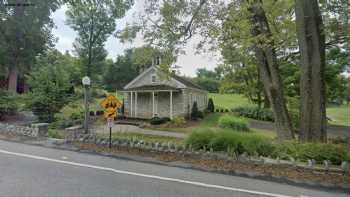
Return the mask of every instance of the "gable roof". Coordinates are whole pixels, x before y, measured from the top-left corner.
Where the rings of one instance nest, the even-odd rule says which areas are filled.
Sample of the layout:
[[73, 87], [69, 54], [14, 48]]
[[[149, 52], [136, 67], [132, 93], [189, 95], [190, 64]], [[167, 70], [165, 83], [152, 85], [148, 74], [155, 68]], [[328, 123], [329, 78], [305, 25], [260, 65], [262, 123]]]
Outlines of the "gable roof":
[[[143, 86], [148, 87], [147, 90], [151, 85], [153, 90], [158, 88], [156, 87], [163, 88], [165, 84], [149, 84], [143, 85], [139, 87], [133, 87], [134, 84], [144, 76], [148, 73], [154, 69], [154, 70], [162, 72], [159, 68], [155, 66], [152, 66], [150, 67], [140, 74], [134, 79], [125, 86], [124, 85], [124, 90], [135, 90], [135, 89], [143, 87]], [[176, 84], [180, 84], [180, 87], [183, 87], [197, 89], [205, 91], [204, 89], [190, 80], [184, 77], [179, 76], [175, 74], [170, 74], [172, 75], [170, 77], [173, 82], [174, 80]], [[180, 88], [178, 87], [172, 87], [168, 85], [165, 85], [172, 88]]]
[[191, 88], [199, 89], [204, 90], [202, 87], [196, 84], [189, 79], [188, 79], [184, 77], [179, 76], [175, 74], [173, 74], [172, 77], [176, 80], [188, 87]]

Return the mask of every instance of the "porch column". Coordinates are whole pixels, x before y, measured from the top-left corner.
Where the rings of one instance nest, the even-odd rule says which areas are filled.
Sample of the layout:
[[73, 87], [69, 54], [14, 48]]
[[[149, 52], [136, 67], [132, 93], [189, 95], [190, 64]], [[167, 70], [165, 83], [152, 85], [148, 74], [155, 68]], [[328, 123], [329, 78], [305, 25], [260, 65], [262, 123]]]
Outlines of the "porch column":
[[133, 93], [131, 90], [130, 94], [131, 92], [131, 97], [130, 110], [130, 117], [133, 117]]
[[173, 93], [174, 92], [170, 91], [170, 119], [173, 119]]
[[152, 95], [152, 113], [153, 111], [152, 117], [154, 117], [155, 113], [155, 93], [153, 90]]
[[137, 119], [137, 112], [138, 98], [138, 94], [139, 93], [135, 92], [135, 116]]

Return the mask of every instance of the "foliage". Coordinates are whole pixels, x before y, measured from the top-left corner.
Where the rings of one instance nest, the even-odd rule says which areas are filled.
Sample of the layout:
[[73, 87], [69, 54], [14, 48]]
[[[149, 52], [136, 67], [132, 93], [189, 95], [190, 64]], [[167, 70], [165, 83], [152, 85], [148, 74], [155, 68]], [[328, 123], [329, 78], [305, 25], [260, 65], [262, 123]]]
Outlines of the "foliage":
[[160, 125], [168, 122], [171, 121], [170, 118], [166, 117], [161, 117], [163, 118], [157, 117], [155, 117], [150, 120], [150, 124], [155, 125]]
[[217, 132], [209, 130], [202, 131], [196, 131], [192, 133], [186, 138], [185, 143], [187, 147], [191, 147], [196, 150], [203, 149], [217, 151], [227, 151], [231, 153], [241, 154], [245, 152], [249, 155], [264, 156], [289, 160], [292, 156], [295, 160], [306, 161], [309, 159], [313, 159], [319, 163], [323, 163], [324, 160], [328, 160], [335, 164], [339, 165], [343, 161], [350, 161], [349, 147], [344, 145], [332, 144], [310, 143], [298, 143], [293, 141], [281, 143], [274, 142], [272, 138], [253, 133], [245, 133], [225, 131], [219, 131]]
[[[29, 71], [31, 66], [33, 66], [35, 61], [35, 56], [43, 52], [53, 45], [54, 41], [54, 38], [51, 31], [54, 26], [52, 19], [50, 16], [52, 12], [59, 8], [61, 1], [59, 0], [49, 0], [45, 1], [39, 0], [22, 0], [16, 1], [14, 0], [0, 1], [0, 46], [1, 44], [0, 53], [0, 65], [7, 67], [8, 69], [15, 68], [19, 69], [19, 73], [23, 75]], [[22, 3], [33, 4], [36, 6], [4, 6], [5, 3], [12, 4]]]
[[115, 31], [116, 25], [116, 19], [123, 17], [128, 9], [130, 9], [133, 4], [133, 0], [128, 0], [114, 1], [110, 0], [102, 1], [98, 1], [68, 0], [67, 23], [73, 30], [77, 31], [78, 35], [74, 44], [75, 51], [81, 59], [85, 69], [85, 75], [92, 77], [96, 82], [98, 79], [95, 74], [101, 74], [101, 67], [104, 66], [104, 61], [107, 54], [106, 50], [104, 48], [104, 44], [110, 35]]
[[28, 83], [31, 87], [31, 91], [28, 95], [30, 99], [28, 99], [28, 106], [38, 117], [40, 121], [48, 122], [52, 122], [54, 119], [54, 114], [60, 111], [61, 108], [68, 102], [71, 95], [70, 88], [71, 90], [71, 86], [68, 74], [64, 69], [65, 65], [65, 62], [58, 58], [56, 59], [50, 59], [51, 56], [40, 56], [37, 60], [37, 64], [34, 71], [33, 69], [27, 77]]
[[191, 112], [191, 119], [193, 120], [197, 120], [201, 118], [203, 118], [203, 114], [200, 110], [199, 112], [198, 106], [196, 100], [193, 104]]
[[13, 114], [17, 111], [18, 107], [17, 96], [16, 97], [15, 93], [9, 92], [4, 90], [0, 90], [0, 118], [1, 120], [4, 115], [9, 115]]
[[50, 125], [51, 128], [55, 128], [62, 129], [73, 126], [73, 125], [82, 123], [84, 118], [84, 108], [83, 108], [81, 103], [78, 103], [81, 101], [74, 101], [76, 102], [71, 102], [63, 107], [59, 112], [55, 114], [54, 118], [54, 122], [51, 124]]
[[218, 125], [222, 128], [228, 128], [237, 131], [249, 131], [248, 124], [247, 120], [240, 118], [228, 115], [226, 115], [219, 118]]
[[202, 78], [196, 77], [198, 78], [194, 78], [193, 81], [201, 87], [209, 92], [213, 93], [217, 93], [219, 92], [220, 82], [219, 80], [207, 78]]
[[250, 118], [258, 120], [267, 121], [274, 121], [274, 117], [272, 111], [269, 109], [262, 108], [256, 107], [239, 107], [232, 109], [232, 111], [238, 113], [239, 116]]
[[63, 139], [64, 137], [61, 133], [56, 130], [50, 129], [48, 131], [48, 137], [53, 138], [59, 139]]
[[214, 102], [212, 98], [209, 98], [208, 103], [207, 111], [208, 109], [208, 111], [213, 113], [215, 109]]
[[201, 149], [205, 149], [209, 150], [211, 147], [215, 151], [227, 151], [229, 150], [238, 154], [242, 154], [244, 151], [250, 155], [261, 155], [266, 156], [273, 150], [273, 146], [271, 144], [271, 139], [267, 137], [258, 134], [248, 133], [243, 133], [228, 131], [221, 131], [217, 132], [209, 131], [197, 131], [192, 133], [188, 137], [185, 142], [187, 146], [191, 146], [196, 150]]
[[275, 149], [271, 156], [278, 157], [282, 159], [288, 159], [291, 157], [302, 161], [306, 161], [309, 159], [313, 159], [319, 163], [323, 163], [324, 159], [330, 161], [334, 164], [338, 165], [343, 161], [350, 161], [349, 148], [346, 146], [334, 144], [309, 143], [302, 144], [294, 142], [286, 142], [282, 144], [275, 144]]
[[171, 126], [178, 127], [180, 127], [186, 124], [186, 119], [185, 121], [184, 117], [178, 116], [176, 117], [175, 117], [169, 122]]

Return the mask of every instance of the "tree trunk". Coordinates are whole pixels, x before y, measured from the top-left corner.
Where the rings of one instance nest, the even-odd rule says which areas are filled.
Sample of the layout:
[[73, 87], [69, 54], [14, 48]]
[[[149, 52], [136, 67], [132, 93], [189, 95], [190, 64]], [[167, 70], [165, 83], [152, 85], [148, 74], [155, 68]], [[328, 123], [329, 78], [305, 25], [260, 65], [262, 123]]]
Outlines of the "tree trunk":
[[[262, 7], [262, 2], [259, 0], [254, 0], [253, 2], [247, 1], [250, 5], [248, 11], [251, 13], [250, 20], [252, 27], [251, 32], [253, 37], [257, 39], [263, 37], [267, 38], [256, 42], [254, 49], [256, 58], [258, 62], [259, 69], [259, 73], [266, 93], [271, 105], [274, 114], [275, 122], [275, 127], [277, 134], [279, 140], [289, 140], [294, 138], [293, 130], [291, 120], [289, 116], [283, 92], [283, 87], [278, 66], [272, 35], [270, 30], [268, 21], [265, 12]], [[267, 40], [269, 40], [267, 44]]]
[[325, 68], [325, 37], [323, 29], [323, 23], [319, 8], [318, 1], [316, 0], [296, 0], [296, 15], [297, 33], [301, 55], [301, 79], [300, 86], [301, 102], [300, 141], [319, 141], [326, 142], [327, 140], [326, 121], [325, 94], [325, 82], [324, 78]]
[[18, 76], [18, 70], [16, 66], [12, 66], [11, 68], [10, 66], [8, 77], [8, 91], [15, 92], [17, 92], [17, 88]]

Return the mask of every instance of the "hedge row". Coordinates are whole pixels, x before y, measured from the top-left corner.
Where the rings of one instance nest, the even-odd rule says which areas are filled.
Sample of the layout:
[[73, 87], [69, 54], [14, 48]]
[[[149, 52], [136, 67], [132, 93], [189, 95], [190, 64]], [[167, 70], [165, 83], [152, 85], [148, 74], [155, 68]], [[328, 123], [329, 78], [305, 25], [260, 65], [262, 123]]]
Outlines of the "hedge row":
[[198, 131], [193, 133], [186, 139], [185, 144], [196, 150], [203, 149], [217, 151], [231, 151], [237, 154], [247, 153], [249, 155], [272, 157], [273, 158], [288, 159], [293, 158], [300, 161], [306, 161], [309, 159], [314, 159], [317, 163], [321, 163], [325, 160], [331, 161], [334, 164], [339, 164], [343, 161], [350, 161], [350, 148], [344, 145], [334, 144], [307, 143], [303, 144], [295, 142], [288, 142], [280, 143], [274, 142], [272, 138], [253, 133], [247, 133], [224, 131], [217, 132], [211, 131]]

